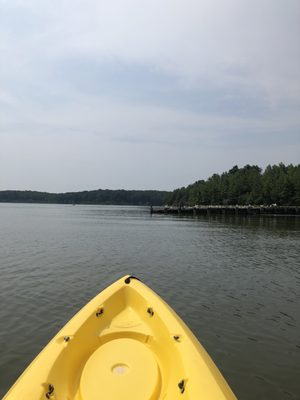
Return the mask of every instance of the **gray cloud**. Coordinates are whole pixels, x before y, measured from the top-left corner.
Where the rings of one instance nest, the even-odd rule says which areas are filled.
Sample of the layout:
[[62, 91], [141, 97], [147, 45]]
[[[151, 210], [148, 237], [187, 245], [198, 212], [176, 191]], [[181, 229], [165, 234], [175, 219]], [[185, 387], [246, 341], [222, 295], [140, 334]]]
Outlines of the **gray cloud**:
[[135, 0], [103, 2], [94, 0], [53, 2], [49, 0], [0, 1], [0, 188], [36, 189], [53, 191], [76, 190], [101, 187], [116, 188], [172, 188], [229, 168], [234, 164], [257, 163], [262, 166], [278, 161], [299, 163], [300, 51], [298, 43], [300, 8], [299, 1], [289, 0], [285, 2], [235, 0], [185, 1], [143, 2]]

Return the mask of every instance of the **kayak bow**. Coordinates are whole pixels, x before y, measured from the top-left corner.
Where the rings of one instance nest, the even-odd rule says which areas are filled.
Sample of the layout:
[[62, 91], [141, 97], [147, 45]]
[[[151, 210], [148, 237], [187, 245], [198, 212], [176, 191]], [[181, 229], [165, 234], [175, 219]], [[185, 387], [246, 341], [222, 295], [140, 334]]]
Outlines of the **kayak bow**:
[[236, 398], [212, 360], [190, 330], [172, 309], [153, 291], [133, 276], [125, 276], [101, 292], [75, 315], [48, 344], [28, 367], [5, 396], [3, 400], [40, 400], [44, 399], [57, 400], [174, 400], [179, 399], [202, 400], [232, 400]]

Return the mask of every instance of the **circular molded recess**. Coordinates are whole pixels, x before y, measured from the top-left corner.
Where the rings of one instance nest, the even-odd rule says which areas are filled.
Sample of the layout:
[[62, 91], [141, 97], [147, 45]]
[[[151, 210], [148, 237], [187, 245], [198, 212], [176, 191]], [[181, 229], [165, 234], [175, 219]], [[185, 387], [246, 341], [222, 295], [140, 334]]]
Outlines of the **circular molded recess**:
[[159, 398], [160, 384], [160, 375], [158, 365], [155, 357], [149, 347], [142, 343], [136, 340], [127, 338], [123, 338], [113, 340], [102, 345], [90, 356], [83, 369], [80, 382], [80, 392], [83, 400], [97, 400], [101, 399], [118, 400], [122, 399], [135, 400], [153, 400]]
[[119, 375], [123, 375], [127, 373], [129, 370], [129, 369], [128, 365], [120, 363], [115, 365], [112, 368], [113, 375], [114, 374]]

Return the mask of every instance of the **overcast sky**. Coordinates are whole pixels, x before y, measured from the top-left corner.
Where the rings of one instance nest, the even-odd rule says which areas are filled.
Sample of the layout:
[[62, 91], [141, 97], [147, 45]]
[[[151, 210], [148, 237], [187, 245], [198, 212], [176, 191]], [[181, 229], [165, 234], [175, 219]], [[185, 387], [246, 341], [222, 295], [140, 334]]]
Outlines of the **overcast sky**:
[[173, 189], [227, 170], [234, 165], [257, 164], [262, 167], [279, 162], [299, 164], [300, 157], [300, 0], [80, 0], [0, 0], [0, 189], [26, 189], [56, 192], [96, 189]]

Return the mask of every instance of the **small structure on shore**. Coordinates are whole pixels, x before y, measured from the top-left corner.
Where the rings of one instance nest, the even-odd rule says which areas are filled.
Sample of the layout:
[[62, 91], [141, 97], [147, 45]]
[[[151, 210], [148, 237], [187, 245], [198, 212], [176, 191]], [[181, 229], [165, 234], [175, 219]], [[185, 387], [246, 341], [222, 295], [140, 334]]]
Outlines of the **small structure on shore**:
[[272, 205], [206, 205], [184, 206], [175, 206], [153, 207], [151, 206], [150, 210], [151, 214], [176, 214], [193, 215], [208, 214], [206, 215], [215, 214], [226, 214], [249, 215], [271, 215], [300, 216], [300, 206], [279, 206], [274, 204]]

